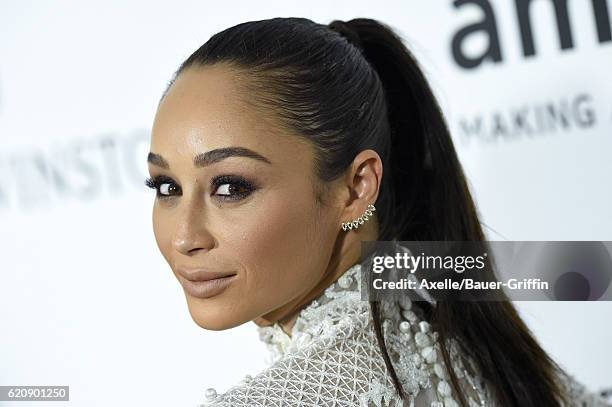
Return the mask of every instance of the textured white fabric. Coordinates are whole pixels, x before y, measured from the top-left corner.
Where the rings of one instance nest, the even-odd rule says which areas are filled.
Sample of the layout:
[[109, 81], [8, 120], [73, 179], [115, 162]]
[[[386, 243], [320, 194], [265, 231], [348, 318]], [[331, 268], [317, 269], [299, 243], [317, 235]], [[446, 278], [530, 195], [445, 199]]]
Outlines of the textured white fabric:
[[[397, 302], [385, 301], [381, 303], [383, 313], [382, 324], [390, 357], [404, 389], [409, 396], [409, 401], [403, 403], [397, 394], [387, 370], [376, 338], [368, 302], [361, 299], [361, 265], [358, 263], [349, 269], [318, 298], [301, 311], [289, 337], [277, 324], [267, 327], [258, 327], [260, 336], [270, 351], [269, 367], [254, 377], [247, 376], [241, 383], [220, 395], [212, 388], [207, 390], [204, 406], [247, 406], [251, 407], [272, 406], [336, 406], [389, 407], [393, 406], [452, 407], [459, 405], [449, 383], [449, 378], [439, 350], [438, 335], [422, 317], [419, 308], [407, 299]], [[497, 406], [476, 366], [460, 354], [455, 342], [448, 342], [453, 366], [470, 406]], [[563, 384], [573, 396], [572, 406], [593, 407], [610, 406], [589, 392], [571, 377], [566, 377]]]

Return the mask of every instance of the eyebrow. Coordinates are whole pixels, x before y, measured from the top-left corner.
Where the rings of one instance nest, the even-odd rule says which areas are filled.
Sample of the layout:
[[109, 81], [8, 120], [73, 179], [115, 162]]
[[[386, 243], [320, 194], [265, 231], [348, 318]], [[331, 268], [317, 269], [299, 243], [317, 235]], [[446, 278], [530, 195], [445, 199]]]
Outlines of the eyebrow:
[[[229, 157], [245, 157], [250, 158], [270, 164], [272, 164], [270, 160], [258, 153], [250, 149], [243, 147], [228, 147], [224, 148], [220, 148], [196, 155], [193, 160], [194, 167], [204, 167], [221, 161]], [[148, 152], [147, 162], [165, 169], [169, 169], [169, 163], [160, 155], [152, 152]]]

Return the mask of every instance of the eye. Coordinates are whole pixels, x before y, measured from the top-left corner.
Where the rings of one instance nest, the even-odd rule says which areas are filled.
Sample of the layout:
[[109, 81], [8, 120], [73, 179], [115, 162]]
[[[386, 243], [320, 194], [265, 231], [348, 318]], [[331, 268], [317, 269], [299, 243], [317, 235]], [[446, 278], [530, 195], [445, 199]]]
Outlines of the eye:
[[215, 191], [215, 195], [219, 196], [221, 200], [238, 200], [246, 198], [249, 195], [256, 189], [255, 185], [251, 182], [240, 176], [226, 175], [222, 175], [213, 179], [211, 183]]
[[152, 189], [157, 190], [157, 198], [168, 198], [179, 193], [181, 188], [170, 178], [165, 176], [157, 176], [155, 177], [147, 178], [145, 181], [145, 185]]
[[[212, 188], [219, 200], [226, 201], [230, 200], [235, 201], [243, 199], [252, 193], [257, 188], [253, 183], [240, 176], [226, 175], [215, 177], [211, 182]], [[158, 176], [145, 179], [146, 186], [157, 191], [157, 197], [161, 199], [167, 199], [180, 194], [180, 187], [170, 178], [166, 176]]]

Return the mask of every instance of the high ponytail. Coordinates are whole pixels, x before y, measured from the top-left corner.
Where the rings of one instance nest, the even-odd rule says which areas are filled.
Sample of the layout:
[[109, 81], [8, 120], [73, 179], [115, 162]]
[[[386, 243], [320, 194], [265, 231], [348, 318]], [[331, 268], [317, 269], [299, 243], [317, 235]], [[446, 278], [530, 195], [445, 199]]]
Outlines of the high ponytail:
[[[306, 18], [276, 18], [242, 23], [217, 33], [185, 60], [175, 74], [175, 78], [190, 66], [223, 64], [244, 74], [240, 82], [246, 102], [287, 129], [287, 133], [305, 139], [314, 147], [315, 199], [325, 205], [327, 185], [344, 175], [359, 152], [369, 148], [376, 151], [381, 158], [384, 170], [376, 206], [380, 226], [378, 240], [420, 241], [481, 241], [485, 239], [467, 183], [442, 112], [416, 60], [391, 28], [375, 20], [359, 18], [346, 22], [336, 21], [328, 25], [318, 24]], [[558, 405], [563, 396], [555, 375], [561, 371], [538, 344], [517, 313], [511, 302], [440, 302], [434, 307], [421, 303], [426, 316], [440, 335], [444, 361], [450, 366], [445, 339], [454, 338], [477, 364], [503, 406], [537, 407]], [[405, 396], [389, 358], [382, 333], [378, 304], [371, 301], [375, 329], [385, 362], [399, 393]], [[448, 370], [459, 401], [466, 407], [467, 403], [459, 388], [453, 368]]]
[[[379, 240], [420, 241], [484, 241], [485, 239], [463, 170], [459, 162], [445, 119], [436, 99], [417, 61], [394, 31], [386, 25], [371, 19], [358, 18], [344, 23], [344, 29], [359, 39], [357, 43], [364, 56], [375, 70], [383, 86], [387, 104], [391, 136], [391, 195], [394, 203], [392, 210], [383, 221]], [[424, 308], [432, 325], [440, 335], [440, 344], [445, 363], [450, 367], [450, 359], [446, 339], [455, 338], [464, 352], [474, 360], [491, 386], [499, 403], [504, 406], [557, 406], [561, 402], [567, 402], [556, 378], [562, 370], [539, 345], [510, 301], [496, 302], [465, 302], [439, 301], [435, 307], [423, 301], [419, 304]], [[371, 303], [377, 337], [398, 392], [404, 395], [387, 353], [382, 331], [378, 303]], [[462, 405], [468, 406], [453, 369], [448, 369], [452, 384]]]

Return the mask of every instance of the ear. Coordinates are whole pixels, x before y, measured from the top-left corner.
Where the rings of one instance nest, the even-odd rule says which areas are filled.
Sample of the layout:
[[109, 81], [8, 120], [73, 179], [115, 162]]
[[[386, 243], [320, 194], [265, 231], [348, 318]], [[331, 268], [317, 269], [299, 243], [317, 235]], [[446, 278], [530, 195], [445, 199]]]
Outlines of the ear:
[[345, 187], [349, 191], [348, 197], [344, 203], [345, 206], [342, 215], [343, 222], [349, 222], [359, 217], [368, 209], [368, 205], [374, 204], [378, 196], [383, 173], [383, 167], [381, 158], [375, 150], [368, 149], [360, 152], [354, 159], [346, 175], [345, 182]]

